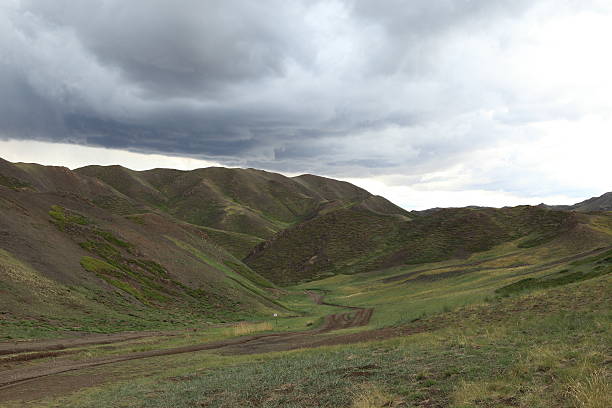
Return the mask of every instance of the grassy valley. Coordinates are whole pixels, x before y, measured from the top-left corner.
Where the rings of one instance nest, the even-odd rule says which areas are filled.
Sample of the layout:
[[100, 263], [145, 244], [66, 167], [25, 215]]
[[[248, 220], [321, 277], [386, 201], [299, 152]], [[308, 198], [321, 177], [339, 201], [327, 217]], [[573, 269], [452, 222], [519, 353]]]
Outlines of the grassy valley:
[[470, 207], [407, 212], [348, 183], [311, 175], [291, 177], [250, 169], [201, 169], [188, 172], [166, 169], [138, 172], [116, 166], [91, 166], [77, 170], [0, 161], [0, 406], [125, 407], [515, 407], [606, 408], [611, 405], [612, 375], [609, 370], [611, 335], [612, 212], [592, 208], [506, 207], [502, 209]]
[[[281, 332], [317, 324], [316, 318], [332, 312], [333, 306], [311, 304], [304, 291], [326, 293], [325, 303], [374, 308], [375, 312], [368, 325], [317, 334], [305, 343], [290, 337], [263, 353], [256, 348], [245, 354], [242, 349], [230, 346], [188, 355], [178, 354], [124, 362], [85, 371], [84, 375], [106, 376], [114, 370], [129, 370], [131, 375], [71, 394], [38, 401], [39, 405], [54, 404], [71, 407], [119, 406], [128, 407], [252, 406], [257, 407], [402, 407], [606, 407], [610, 401], [610, 378], [606, 363], [609, 359], [612, 249], [608, 246], [567, 257], [559, 243], [544, 244], [539, 250], [518, 247], [519, 239], [461, 261], [454, 260], [414, 267], [401, 267], [381, 272], [341, 275], [288, 288], [279, 301], [310, 315], [307, 319], [284, 318], [271, 321], [268, 327], [252, 325], [250, 333]], [[209, 329], [174, 339], [155, 339], [117, 346], [123, 350], [142, 350], [213, 341], [233, 335]], [[472, 271], [454, 276], [448, 272], [464, 268], [470, 262]], [[515, 260], [529, 259], [529, 265], [517, 266]], [[527, 278], [538, 284], [523, 284]], [[133, 381], [145, 373], [148, 377]]]

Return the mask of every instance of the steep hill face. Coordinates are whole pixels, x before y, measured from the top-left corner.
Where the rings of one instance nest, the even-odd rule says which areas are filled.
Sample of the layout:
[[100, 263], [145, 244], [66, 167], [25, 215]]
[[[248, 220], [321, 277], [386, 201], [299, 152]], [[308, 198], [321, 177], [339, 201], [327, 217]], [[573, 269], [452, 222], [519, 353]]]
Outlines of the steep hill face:
[[590, 212], [599, 211], [612, 211], [612, 192], [608, 192], [598, 197], [593, 197], [584, 201], [571, 205], [551, 205], [541, 204], [540, 206], [547, 208], [564, 211]]
[[306, 175], [290, 178], [279, 174], [251, 169], [208, 168], [189, 171], [159, 169], [137, 172], [117, 166], [90, 166], [75, 170], [80, 174], [96, 177], [127, 196], [160, 209], [182, 220], [201, 226], [248, 235], [262, 239], [270, 238], [276, 233], [295, 223], [315, 217], [319, 214], [350, 206], [365, 206], [383, 214], [407, 215], [407, 212], [381, 197], [377, 197], [349, 183], [311, 175]]
[[584, 212], [597, 211], [612, 211], [612, 192], [608, 192], [598, 197], [594, 197], [579, 203], [570, 206], [571, 210]]
[[[484, 251], [504, 242], [515, 241], [518, 248], [535, 247], [557, 239], [563, 239], [580, 230], [590, 236], [599, 234], [596, 230], [584, 225], [589, 223], [586, 218], [570, 212], [555, 211], [532, 206], [521, 206], [512, 208], [453, 208], [413, 214], [413, 220], [399, 220], [395, 217], [355, 208], [338, 211], [296, 225], [278, 234], [271, 240], [259, 244], [244, 261], [253, 269], [275, 282], [283, 284], [312, 280], [335, 274], [363, 272], [408, 264], [424, 263], [466, 257], [475, 252]], [[612, 237], [602, 234], [602, 241], [612, 241]]]
[[[274, 286], [213, 242], [201, 228], [175, 219], [165, 213], [147, 210], [139, 213], [140, 204], [97, 179], [78, 174], [64, 168], [17, 164], [2, 161], [0, 165], [0, 308], [3, 325], [28, 320], [47, 322], [50, 326], [69, 327], [86, 330], [90, 327], [106, 327], [113, 330], [164, 326], [174, 320], [189, 321], [193, 319], [213, 321], [242, 318], [284, 310], [270, 298], [266, 288]], [[98, 201], [102, 197], [123, 200], [132, 207], [128, 214], [111, 210]]]

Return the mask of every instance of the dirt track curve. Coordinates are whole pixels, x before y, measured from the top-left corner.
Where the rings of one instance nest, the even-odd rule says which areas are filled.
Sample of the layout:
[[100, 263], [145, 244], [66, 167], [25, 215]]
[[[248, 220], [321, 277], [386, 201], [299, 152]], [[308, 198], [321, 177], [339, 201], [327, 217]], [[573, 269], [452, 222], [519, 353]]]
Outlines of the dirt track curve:
[[[19, 390], [21, 384], [26, 384], [32, 389], [33, 382], [58, 374], [132, 360], [210, 350], [219, 350], [222, 355], [254, 354], [320, 346], [325, 338], [315, 337], [336, 330], [367, 325], [374, 310], [330, 304], [323, 301], [324, 296], [309, 290], [307, 293], [315, 303], [351, 309], [350, 311], [327, 315], [320, 328], [304, 331], [255, 335], [207, 343], [198, 344], [168, 349], [164, 349], [110, 356], [79, 361], [66, 359], [58, 359], [27, 367], [15, 368], [0, 372], [0, 402], [13, 400], [24, 394], [24, 390]], [[6, 361], [30, 360], [31, 352], [38, 358], [71, 353], [70, 348], [86, 345], [105, 344], [150, 336], [161, 333], [133, 334], [124, 335], [96, 336], [91, 338], [64, 340], [41, 341], [29, 344], [0, 344], [0, 354], [11, 354]], [[75, 384], [88, 384], [93, 382], [86, 379], [71, 384], [66, 384], [67, 391], [75, 389]], [[49, 385], [47, 384], [42, 388], [46, 391], [52, 391], [46, 389]], [[47, 394], [41, 394], [41, 398]], [[174, 333], [167, 335], [178, 335]]]

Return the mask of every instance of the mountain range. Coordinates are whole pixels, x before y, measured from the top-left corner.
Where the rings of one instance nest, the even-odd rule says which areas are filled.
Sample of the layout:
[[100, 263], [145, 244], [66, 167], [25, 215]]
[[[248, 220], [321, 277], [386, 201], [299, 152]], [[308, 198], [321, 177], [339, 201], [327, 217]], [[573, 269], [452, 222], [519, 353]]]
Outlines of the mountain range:
[[612, 238], [598, 223], [610, 223], [609, 214], [600, 212], [611, 211], [612, 193], [571, 206], [525, 206], [498, 208], [466, 207], [407, 212], [384, 198], [346, 182], [308, 174], [294, 177], [253, 169], [209, 168], [186, 171], [167, 169], [135, 171], [119, 166], [89, 166], [77, 169], [0, 161], [0, 320], [7, 325], [37, 324], [83, 331], [160, 328], [202, 319], [218, 322], [272, 314], [289, 315], [293, 313], [275, 299], [282, 286], [340, 274], [366, 273], [407, 265], [461, 258], [511, 242], [519, 248], [537, 247], [552, 241], [578, 252], [612, 244]]

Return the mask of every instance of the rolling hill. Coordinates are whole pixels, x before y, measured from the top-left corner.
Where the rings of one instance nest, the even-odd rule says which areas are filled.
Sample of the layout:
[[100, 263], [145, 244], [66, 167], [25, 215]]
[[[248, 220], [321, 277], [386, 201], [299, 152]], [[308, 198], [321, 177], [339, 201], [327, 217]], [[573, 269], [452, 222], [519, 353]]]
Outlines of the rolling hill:
[[594, 197], [573, 205], [569, 209], [571, 210], [584, 212], [599, 211], [612, 211], [612, 192], [608, 192], [598, 197]]
[[[188, 171], [165, 169], [135, 171], [119, 166], [88, 166], [74, 171], [61, 167], [0, 161], [0, 308], [3, 324], [23, 330], [23, 321], [52, 330], [117, 330], [153, 328], [197, 321], [215, 322], [289, 312], [275, 300], [276, 286], [304, 282], [335, 275], [377, 271], [400, 266], [464, 258], [509, 242], [519, 248], [558, 247], [561, 254], [570, 254], [611, 244], [609, 217], [598, 213], [590, 214], [527, 206], [500, 209], [475, 207], [442, 209], [409, 213], [383, 198], [345, 182], [309, 174], [293, 177], [252, 169], [207, 168]], [[599, 199], [586, 202], [601, 208]]]
[[[78, 169], [0, 161], [0, 340], [0, 403], [34, 406], [158, 406], [170, 402], [175, 406], [289, 406], [365, 406], [361, 402], [376, 401], [376, 406], [447, 406], [452, 401], [465, 405], [544, 406], [563, 395], [569, 407], [577, 397], [567, 394], [580, 378], [595, 382], [606, 365], [612, 261], [612, 212], [556, 210], [542, 206], [441, 208], [409, 212], [348, 183], [306, 174], [292, 178], [251, 169], [201, 169], [188, 172], [165, 169], [137, 172], [117, 166]], [[588, 394], [603, 402], [610, 393], [600, 387]], [[583, 406], [610, 406], [605, 402]]]
[[312, 175], [304, 175], [292, 178], [274, 173], [252, 169], [209, 168], [186, 171], [159, 169], [137, 172], [118, 166], [88, 166], [75, 170], [76, 173], [96, 178], [137, 202], [159, 210], [181, 220], [203, 227], [213, 240], [224, 246], [236, 256], [243, 257], [259, 242], [292, 225], [328, 212], [349, 207], [363, 207], [379, 213], [406, 216], [407, 212], [381, 197], [374, 196], [366, 191], [349, 183]]
[[5, 324], [12, 322], [23, 327], [23, 322], [44, 323], [50, 331], [71, 328], [78, 330], [116, 330], [168, 326], [174, 322], [235, 320], [242, 317], [285, 311], [270, 296], [267, 290], [272, 284], [251, 270], [238, 259], [213, 242], [201, 228], [175, 219], [163, 212], [152, 210], [96, 179], [73, 172], [66, 168], [19, 164], [2, 161], [0, 169], [3, 183], [0, 187], [0, 310]]
[[612, 211], [612, 192], [607, 192], [602, 195], [597, 197], [593, 197], [578, 203], [571, 205], [554, 205], [550, 206], [548, 205], [542, 204], [542, 206], [553, 209], [567, 211], [587, 212], [602, 211]]
[[272, 239], [259, 244], [245, 260], [249, 266], [274, 282], [285, 284], [318, 279], [335, 274], [349, 274], [390, 268], [397, 266], [441, 261], [449, 259], [466, 257], [473, 253], [488, 250], [502, 243], [515, 241], [519, 248], [535, 247], [554, 240], [568, 240], [567, 245], [582, 246], [585, 250], [612, 240], [609, 234], [599, 231], [593, 224], [596, 217], [587, 215], [528, 206], [509, 208], [452, 208], [414, 214], [411, 220], [399, 220], [393, 216], [378, 214], [361, 209], [347, 209], [338, 211], [295, 225], [280, 233]]

